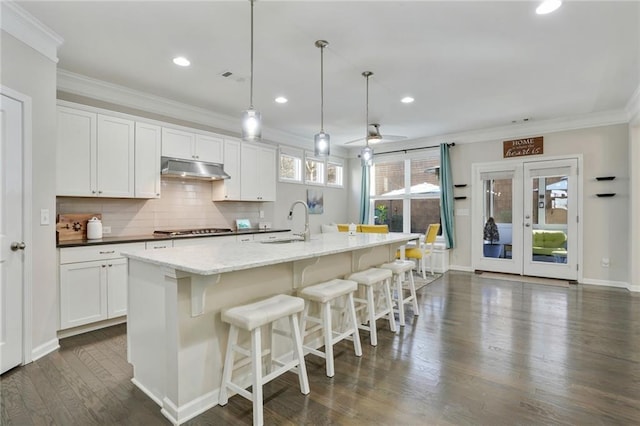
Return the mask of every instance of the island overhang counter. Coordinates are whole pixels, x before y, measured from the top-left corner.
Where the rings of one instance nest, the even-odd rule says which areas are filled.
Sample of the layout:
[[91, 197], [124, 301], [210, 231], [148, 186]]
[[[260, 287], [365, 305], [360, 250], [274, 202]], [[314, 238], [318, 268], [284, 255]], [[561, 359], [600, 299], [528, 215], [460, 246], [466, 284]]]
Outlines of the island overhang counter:
[[231, 243], [222, 245], [177, 247], [160, 250], [123, 253], [128, 259], [128, 305], [127, 328], [128, 360], [133, 366], [133, 382], [162, 408], [162, 413], [175, 424], [180, 424], [218, 404], [218, 395], [229, 326], [221, 321], [221, 310], [278, 294], [293, 294], [297, 288], [335, 278], [395, 259], [397, 249], [411, 240], [418, 239], [419, 234], [392, 233], [384, 234], [359, 233], [355, 235], [345, 233], [315, 234], [310, 241]]

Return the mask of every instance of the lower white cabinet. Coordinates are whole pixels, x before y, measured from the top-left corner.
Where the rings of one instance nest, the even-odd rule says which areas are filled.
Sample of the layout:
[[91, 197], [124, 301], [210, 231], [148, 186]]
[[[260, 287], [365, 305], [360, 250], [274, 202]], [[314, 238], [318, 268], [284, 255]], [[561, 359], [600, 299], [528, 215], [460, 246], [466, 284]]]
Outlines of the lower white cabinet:
[[66, 248], [60, 249], [60, 265], [59, 269], [60, 291], [60, 330], [76, 327], [100, 321], [123, 316], [127, 314], [127, 259], [119, 255], [121, 251], [129, 250], [133, 251], [146, 248], [143, 242], [132, 244], [106, 245], [99, 246]]

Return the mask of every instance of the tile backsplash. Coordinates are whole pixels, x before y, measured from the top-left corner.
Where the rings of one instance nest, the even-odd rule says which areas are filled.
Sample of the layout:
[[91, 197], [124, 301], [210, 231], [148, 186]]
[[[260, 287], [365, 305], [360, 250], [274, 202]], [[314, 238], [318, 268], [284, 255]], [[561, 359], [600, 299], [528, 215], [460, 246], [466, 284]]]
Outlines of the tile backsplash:
[[[249, 202], [212, 202], [212, 183], [205, 181], [162, 178], [162, 198], [149, 200], [137, 199], [95, 198], [81, 197], [56, 197], [57, 214], [80, 213], [101, 213], [103, 226], [111, 227], [111, 236], [151, 235], [154, 230], [215, 227], [235, 229], [235, 219], [248, 218], [255, 227], [259, 220], [269, 220], [273, 213], [273, 203]], [[265, 211], [265, 219], [259, 219], [260, 210]]]

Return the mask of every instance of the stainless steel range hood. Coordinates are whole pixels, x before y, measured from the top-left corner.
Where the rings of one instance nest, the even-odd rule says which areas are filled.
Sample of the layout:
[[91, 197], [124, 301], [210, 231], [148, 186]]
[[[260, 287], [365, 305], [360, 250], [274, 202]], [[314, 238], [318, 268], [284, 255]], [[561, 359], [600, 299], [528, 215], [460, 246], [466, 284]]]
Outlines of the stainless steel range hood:
[[228, 179], [231, 177], [223, 170], [223, 164], [206, 162], [202, 161], [181, 159], [166, 157], [161, 157], [161, 175], [165, 176], [207, 180], [215, 180]]

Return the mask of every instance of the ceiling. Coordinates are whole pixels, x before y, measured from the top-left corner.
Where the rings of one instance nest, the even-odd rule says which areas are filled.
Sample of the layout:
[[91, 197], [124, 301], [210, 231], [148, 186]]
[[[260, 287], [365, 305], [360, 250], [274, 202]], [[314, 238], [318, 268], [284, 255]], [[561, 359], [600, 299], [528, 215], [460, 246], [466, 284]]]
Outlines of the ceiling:
[[[360, 73], [372, 70], [369, 87], [369, 123], [381, 123], [380, 133], [415, 139], [523, 123], [624, 109], [640, 85], [640, 1], [567, 1], [553, 15], [535, 15], [536, 1], [281, 1], [259, 0], [255, 4], [254, 107], [262, 113], [265, 128], [284, 132], [301, 141], [311, 141], [320, 128], [320, 50], [313, 45], [320, 38], [330, 42], [324, 53], [324, 130], [331, 134], [333, 145], [365, 137], [365, 79]], [[65, 39], [58, 52], [60, 69], [173, 100], [237, 119], [249, 105], [250, 45], [250, 3], [246, 0], [227, 1], [20, 1], [16, 3]], [[172, 58], [181, 55], [191, 59], [192, 67], [182, 68], [172, 64]], [[416, 99], [412, 104], [401, 104], [400, 99], [408, 94]], [[274, 103], [274, 97], [282, 95], [290, 100], [285, 104]]]

